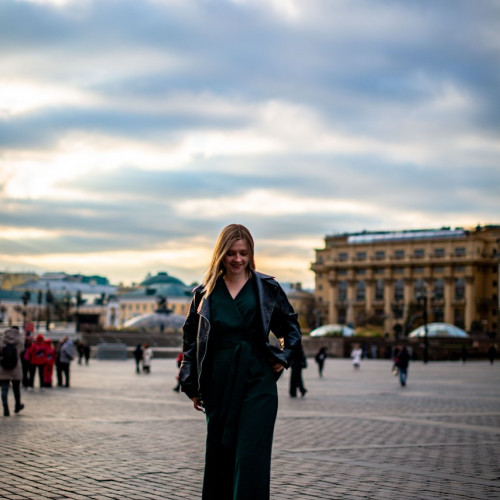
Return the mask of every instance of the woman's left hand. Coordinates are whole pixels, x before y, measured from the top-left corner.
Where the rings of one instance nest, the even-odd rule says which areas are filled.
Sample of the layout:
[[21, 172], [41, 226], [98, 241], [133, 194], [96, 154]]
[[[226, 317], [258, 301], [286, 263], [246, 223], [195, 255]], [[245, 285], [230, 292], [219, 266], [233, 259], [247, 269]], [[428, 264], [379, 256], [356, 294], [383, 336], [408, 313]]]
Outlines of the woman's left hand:
[[284, 369], [284, 367], [283, 365], [279, 363], [274, 363], [276, 364], [272, 365], [273, 372], [278, 373]]

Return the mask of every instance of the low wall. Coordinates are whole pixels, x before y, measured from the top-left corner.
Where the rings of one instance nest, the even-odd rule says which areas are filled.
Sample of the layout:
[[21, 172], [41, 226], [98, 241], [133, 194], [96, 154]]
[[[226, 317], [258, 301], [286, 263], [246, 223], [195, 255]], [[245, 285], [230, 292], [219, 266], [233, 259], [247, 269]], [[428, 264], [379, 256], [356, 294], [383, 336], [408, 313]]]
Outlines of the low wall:
[[[321, 347], [327, 347], [329, 357], [348, 358], [355, 343], [362, 347], [366, 358], [390, 359], [395, 346], [404, 342], [410, 347], [414, 360], [422, 360], [424, 351], [424, 338], [398, 340], [375, 337], [371, 338], [363, 337], [313, 337], [303, 336], [303, 345], [307, 357], [314, 357]], [[82, 341], [91, 345], [91, 356], [96, 357], [97, 351], [95, 346], [100, 343], [121, 343], [127, 346], [127, 357], [131, 358], [136, 345], [147, 343], [153, 348], [154, 356], [158, 358], [176, 357], [182, 347], [182, 336], [181, 332], [159, 334], [146, 334], [135, 332], [97, 332], [82, 334]], [[468, 359], [487, 359], [488, 349], [493, 342], [490, 338], [479, 338], [458, 339], [452, 338], [428, 339], [429, 361], [451, 361], [461, 359], [463, 346], [465, 345]], [[499, 348], [497, 344], [497, 357], [500, 357]]]

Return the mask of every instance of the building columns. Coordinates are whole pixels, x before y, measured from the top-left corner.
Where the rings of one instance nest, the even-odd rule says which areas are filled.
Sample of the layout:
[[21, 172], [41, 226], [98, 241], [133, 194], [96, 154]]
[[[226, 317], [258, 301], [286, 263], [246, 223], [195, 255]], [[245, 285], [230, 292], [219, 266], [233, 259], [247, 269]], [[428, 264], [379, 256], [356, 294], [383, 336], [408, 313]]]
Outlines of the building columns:
[[471, 329], [472, 323], [475, 318], [475, 314], [476, 310], [474, 301], [473, 286], [473, 277], [466, 277], [465, 292], [465, 330], [470, 331]]

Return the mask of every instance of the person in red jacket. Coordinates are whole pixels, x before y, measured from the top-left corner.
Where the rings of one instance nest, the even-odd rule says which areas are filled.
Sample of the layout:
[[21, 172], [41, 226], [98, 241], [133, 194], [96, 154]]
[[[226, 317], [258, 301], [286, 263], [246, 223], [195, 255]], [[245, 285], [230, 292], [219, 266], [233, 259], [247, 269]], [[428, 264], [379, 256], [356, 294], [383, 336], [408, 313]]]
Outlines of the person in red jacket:
[[43, 387], [52, 387], [52, 383], [53, 369], [55, 364], [56, 358], [56, 352], [50, 339], [45, 339], [45, 344], [46, 348], [45, 355], [45, 361], [43, 371]]
[[41, 389], [43, 386], [43, 371], [45, 362], [46, 352], [46, 346], [43, 335], [39, 334], [36, 338], [36, 341], [30, 346], [27, 354], [29, 359], [30, 365], [29, 387], [33, 390], [34, 386], [35, 373], [38, 369], [40, 384]]

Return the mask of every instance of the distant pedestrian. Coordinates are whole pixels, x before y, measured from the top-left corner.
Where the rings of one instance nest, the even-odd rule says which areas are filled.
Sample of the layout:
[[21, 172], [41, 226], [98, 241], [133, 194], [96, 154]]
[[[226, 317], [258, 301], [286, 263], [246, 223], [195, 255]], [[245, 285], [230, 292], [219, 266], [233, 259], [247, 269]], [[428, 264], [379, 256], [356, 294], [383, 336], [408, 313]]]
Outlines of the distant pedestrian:
[[150, 347], [148, 343], [145, 343], [143, 347], [143, 358], [142, 362], [143, 372], [148, 374], [150, 373], [151, 365], [151, 360], [153, 356], [153, 351], [151, 347]]
[[322, 347], [321, 347], [315, 357], [315, 362], [317, 363], [318, 367], [318, 373], [320, 378], [324, 376], [323, 375], [324, 364], [327, 357], [327, 347], [326, 346]]
[[497, 350], [495, 345], [493, 344], [492, 343], [488, 349], [488, 357], [490, 361], [490, 363], [492, 366], [496, 357]]
[[43, 386], [43, 371], [45, 360], [46, 345], [42, 334], [38, 334], [35, 341], [30, 346], [27, 354], [29, 359], [30, 365], [29, 382], [29, 386], [33, 391], [36, 372], [38, 371], [39, 376], [40, 388], [44, 387]]
[[396, 346], [394, 347], [393, 356], [393, 365], [391, 370], [392, 370], [393, 375], [397, 376], [399, 372], [398, 371], [397, 363], [398, 361], [398, 356], [401, 349], [401, 347], [400, 346]]
[[22, 377], [22, 386], [27, 390], [30, 385], [30, 370], [31, 364], [29, 360], [29, 349], [33, 341], [31, 336], [25, 336], [24, 347], [23, 351], [21, 353]]
[[355, 344], [353, 349], [351, 352], [351, 357], [354, 370], [355, 369], [359, 369], [360, 367], [361, 358], [363, 353], [362, 349], [360, 348], [359, 344]]
[[140, 375], [141, 369], [141, 362], [143, 358], [143, 351], [142, 346], [139, 342], [136, 347], [133, 353], [135, 359], [136, 367], [136, 373]]
[[178, 355], [176, 359], [177, 367], [178, 368], [176, 377], [177, 383], [173, 390], [177, 392], [180, 392], [181, 387], [180, 380], [179, 371], [182, 363], [183, 357], [183, 352], [181, 351]]
[[303, 398], [307, 392], [307, 390], [304, 386], [302, 374], [303, 369], [307, 368], [307, 360], [303, 348], [301, 348], [291, 366], [290, 382], [289, 391], [290, 397], [295, 398], [297, 395], [297, 388], [300, 392]]
[[0, 352], [1, 356], [0, 363], [0, 374], [1, 396], [3, 408], [3, 413], [5, 417], [10, 416], [10, 411], [8, 403], [8, 395], [10, 384], [12, 384], [15, 401], [15, 405], [14, 412], [17, 413], [25, 407], [21, 402], [21, 393], [20, 386], [23, 375], [20, 355], [23, 350], [24, 345], [18, 327], [11, 327], [5, 331], [0, 342]]
[[56, 360], [56, 351], [53, 346], [51, 339], [45, 339], [46, 348], [45, 355], [45, 361], [43, 371], [43, 387], [52, 387], [52, 383], [53, 371]]
[[462, 345], [461, 352], [461, 356], [463, 363], [466, 363], [467, 359], [468, 351], [467, 352], [467, 347], [464, 345]]
[[62, 338], [60, 343], [58, 347], [57, 371], [58, 387], [70, 387], [70, 362], [75, 358], [74, 346], [73, 341], [66, 336]]
[[78, 364], [81, 365], [84, 354], [84, 347], [82, 341], [78, 340], [76, 343], [76, 346], [78, 354]]
[[85, 362], [86, 367], [87, 366], [89, 365], [90, 353], [90, 347], [87, 341], [83, 346], [83, 350]]
[[396, 363], [398, 370], [399, 374], [400, 384], [402, 387], [406, 386], [410, 356], [406, 346], [403, 345], [401, 349], [399, 350]]

